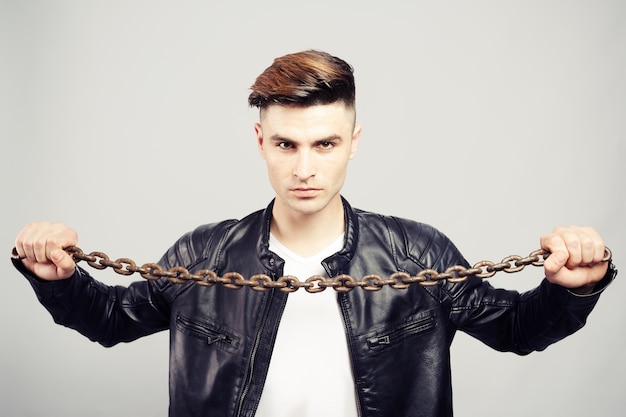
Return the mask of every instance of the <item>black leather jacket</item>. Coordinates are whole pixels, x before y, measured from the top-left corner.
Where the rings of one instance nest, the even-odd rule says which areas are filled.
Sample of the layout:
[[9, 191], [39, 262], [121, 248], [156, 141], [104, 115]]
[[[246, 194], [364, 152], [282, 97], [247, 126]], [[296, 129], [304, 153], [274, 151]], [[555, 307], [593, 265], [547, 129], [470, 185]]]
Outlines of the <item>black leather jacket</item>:
[[[490, 284], [474, 277], [462, 283], [443, 283], [430, 287], [415, 285], [403, 290], [386, 287], [376, 293], [357, 289], [337, 295], [348, 340], [360, 416], [452, 416], [450, 345], [457, 330], [462, 330], [495, 349], [523, 354], [542, 349], [581, 328], [599, 296], [599, 291], [589, 296], [579, 296], [544, 280], [538, 288], [522, 294], [493, 288]], [[258, 292], [247, 289], [231, 290], [218, 285], [208, 288], [192, 284], [173, 284], [167, 281], [139, 281], [125, 287], [109, 287], [90, 278], [80, 267], [72, 279], [44, 284], [26, 273], [16, 260], [16, 265], [29, 279], [40, 299], [58, 323], [75, 329], [95, 341], [108, 346], [166, 329], [171, 332], [170, 377], [170, 415], [180, 417], [205, 416], [253, 416], [259, 401], [281, 315], [288, 295], [278, 291]], [[398, 270], [414, 274], [428, 267], [441, 271], [452, 265], [468, 265], [457, 249], [443, 234], [428, 225], [353, 209], [344, 201], [346, 224], [344, 249], [322, 262], [330, 277], [345, 273], [357, 278], [373, 273], [386, 277]], [[233, 220], [202, 226], [180, 238], [159, 261], [163, 267], [182, 266], [192, 271], [209, 268], [219, 274], [237, 270], [247, 278], [258, 272], [280, 278], [284, 261], [268, 250], [269, 230], [272, 206], [237, 221]], [[613, 278], [608, 273], [602, 288]]]

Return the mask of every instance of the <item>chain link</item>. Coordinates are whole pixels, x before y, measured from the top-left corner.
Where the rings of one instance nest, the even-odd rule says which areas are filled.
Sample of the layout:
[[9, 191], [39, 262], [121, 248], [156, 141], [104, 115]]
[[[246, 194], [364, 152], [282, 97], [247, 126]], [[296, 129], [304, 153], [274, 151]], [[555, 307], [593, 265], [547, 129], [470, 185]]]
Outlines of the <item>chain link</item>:
[[[230, 289], [240, 289], [247, 286], [255, 291], [267, 291], [271, 289], [277, 289], [282, 292], [295, 292], [301, 288], [310, 293], [318, 293], [330, 287], [338, 292], [348, 292], [355, 288], [360, 288], [366, 291], [378, 291], [387, 285], [395, 289], [404, 289], [413, 284], [425, 286], [433, 286], [444, 280], [454, 283], [462, 282], [472, 275], [482, 279], [487, 279], [502, 271], [509, 273], [519, 272], [527, 266], [542, 266], [550, 253], [541, 249], [533, 251], [526, 257], [511, 255], [496, 263], [489, 261], [481, 261], [469, 268], [459, 265], [452, 266], [441, 272], [431, 269], [425, 269], [413, 276], [405, 272], [396, 272], [385, 278], [375, 274], [364, 275], [360, 280], [344, 274], [331, 278], [315, 275], [303, 281], [294, 276], [283, 276], [275, 280], [264, 274], [257, 274], [247, 279], [239, 272], [228, 272], [220, 277], [213, 270], [204, 269], [192, 273], [183, 267], [174, 267], [166, 270], [156, 263], [149, 263], [139, 266], [130, 258], [119, 258], [113, 262], [104, 252], [92, 252], [86, 255], [79, 247], [73, 246], [65, 249], [77, 262], [84, 261], [94, 268], [100, 270], [111, 268], [118, 274], [127, 276], [137, 273], [146, 280], [157, 280], [164, 278], [173, 283], [184, 283], [192, 281], [199, 285], [208, 287], [218, 284]], [[612, 254], [609, 248], [605, 247], [603, 262], [611, 260]], [[13, 249], [12, 257], [19, 259], [17, 252]]]

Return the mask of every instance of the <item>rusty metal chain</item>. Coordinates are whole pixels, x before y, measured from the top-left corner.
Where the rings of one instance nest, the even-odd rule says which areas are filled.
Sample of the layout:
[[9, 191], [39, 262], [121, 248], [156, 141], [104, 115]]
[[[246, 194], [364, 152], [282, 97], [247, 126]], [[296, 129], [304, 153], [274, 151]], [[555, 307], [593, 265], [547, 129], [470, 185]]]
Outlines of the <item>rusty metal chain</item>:
[[[73, 246], [65, 249], [73, 257], [76, 262], [85, 261], [92, 267], [99, 270], [111, 268], [120, 275], [131, 275], [138, 272], [144, 279], [153, 280], [164, 278], [174, 283], [184, 283], [192, 281], [199, 285], [208, 287], [218, 284], [230, 289], [240, 289], [246, 286], [256, 291], [266, 291], [275, 288], [283, 292], [294, 292], [301, 288], [310, 293], [316, 293], [332, 287], [336, 292], [348, 292], [355, 288], [361, 288], [367, 291], [378, 291], [387, 285], [395, 289], [404, 289], [413, 283], [425, 286], [433, 286], [444, 280], [454, 283], [462, 282], [472, 275], [482, 279], [490, 278], [498, 272], [514, 273], [523, 270], [527, 265], [542, 266], [550, 253], [542, 249], [533, 251], [526, 257], [512, 255], [505, 258], [500, 262], [482, 261], [469, 268], [459, 265], [452, 266], [441, 272], [431, 269], [425, 269], [413, 276], [405, 272], [396, 272], [385, 278], [372, 274], [366, 275], [359, 279], [343, 274], [329, 279], [319, 275], [313, 276], [303, 281], [294, 276], [283, 276], [274, 281], [269, 275], [257, 274], [247, 279], [241, 273], [229, 272], [220, 277], [213, 270], [204, 269], [192, 273], [183, 267], [174, 267], [166, 270], [156, 263], [149, 263], [139, 266], [130, 258], [122, 258], [112, 261], [105, 253], [99, 252], [84, 253], [80, 248]], [[605, 246], [604, 263], [611, 260], [612, 254], [609, 248]], [[17, 257], [15, 250], [12, 257]]]

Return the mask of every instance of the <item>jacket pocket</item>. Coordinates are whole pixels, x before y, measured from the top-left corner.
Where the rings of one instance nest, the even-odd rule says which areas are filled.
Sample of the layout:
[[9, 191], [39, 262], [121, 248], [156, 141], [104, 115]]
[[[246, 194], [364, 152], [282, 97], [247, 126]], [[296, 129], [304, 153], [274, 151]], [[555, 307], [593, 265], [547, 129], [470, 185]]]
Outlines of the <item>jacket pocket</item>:
[[210, 324], [191, 319], [181, 315], [176, 315], [176, 328], [182, 333], [200, 341], [207, 346], [214, 346], [232, 353], [237, 350], [239, 346], [240, 338], [229, 332], [224, 331]]
[[366, 340], [368, 348], [372, 351], [376, 351], [397, 345], [406, 339], [418, 336], [435, 328], [436, 322], [434, 317], [431, 316], [406, 322], [394, 327], [390, 327], [374, 334], [370, 334]]

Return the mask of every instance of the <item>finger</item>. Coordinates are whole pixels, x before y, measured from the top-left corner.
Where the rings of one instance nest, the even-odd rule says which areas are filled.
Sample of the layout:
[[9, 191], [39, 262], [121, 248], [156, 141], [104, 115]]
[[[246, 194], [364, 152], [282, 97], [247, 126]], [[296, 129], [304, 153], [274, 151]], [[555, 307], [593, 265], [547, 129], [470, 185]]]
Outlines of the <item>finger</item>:
[[29, 236], [32, 253], [35, 261], [41, 263], [51, 263], [50, 255], [52, 251], [61, 248], [62, 250], [62, 245], [54, 234], [56, 232], [54, 224], [46, 223], [41, 223], [41, 226], [34, 229]]
[[20, 258], [30, 260], [28, 261], [36, 262], [36, 258], [33, 243], [34, 235], [36, 226], [32, 222], [23, 228], [20, 232], [16, 238], [15, 245], [16, 250]]
[[566, 264], [567, 268], [573, 268], [579, 265], [583, 262], [583, 256], [582, 239], [581, 241], [582, 234], [579, 229], [573, 227], [569, 227], [561, 230], [560, 235], [564, 242], [568, 253], [568, 260]]
[[579, 230], [578, 236], [580, 240], [581, 258], [581, 265], [589, 266], [594, 265], [594, 261], [596, 256], [596, 246], [594, 242], [594, 233], [593, 229], [585, 227]]
[[544, 268], [547, 274], [552, 273], [553, 274], [557, 272], [566, 264], [569, 259], [569, 252], [566, 243], [560, 235], [556, 233], [552, 233], [541, 236], [540, 244], [543, 249], [551, 253], [544, 263]]
[[32, 242], [32, 251], [34, 255], [35, 261], [41, 263], [50, 262], [47, 256], [47, 249], [46, 251], [47, 243], [47, 239], [39, 234]]
[[590, 227], [586, 227], [585, 231], [591, 241], [589, 249], [590, 253], [587, 258], [591, 259], [588, 261], [589, 265], [594, 265], [601, 262], [604, 258], [605, 254], [605, 242], [596, 230]]
[[16, 239], [14, 246], [14, 256], [19, 259], [27, 259], [26, 253], [22, 243], [19, 239]]

